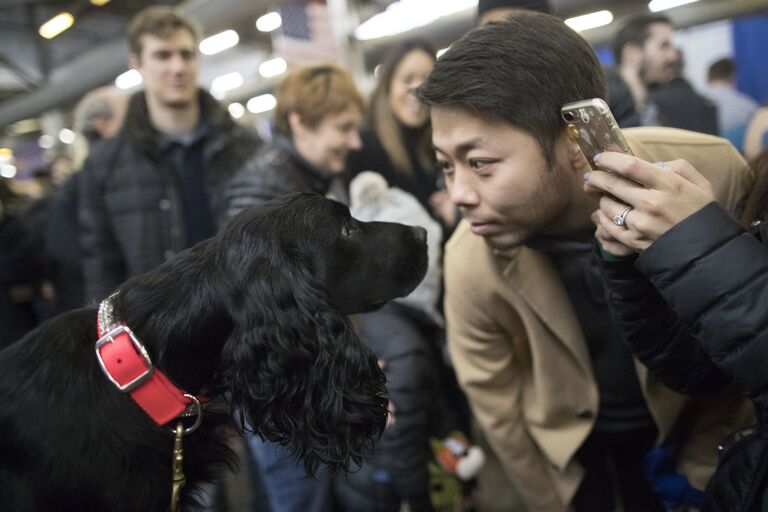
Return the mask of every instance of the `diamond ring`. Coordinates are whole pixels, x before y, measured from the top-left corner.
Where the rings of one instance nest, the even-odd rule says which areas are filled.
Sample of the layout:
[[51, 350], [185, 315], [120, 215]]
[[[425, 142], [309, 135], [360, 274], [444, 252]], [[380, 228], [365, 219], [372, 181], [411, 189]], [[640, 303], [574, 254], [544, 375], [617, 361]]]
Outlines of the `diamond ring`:
[[625, 221], [628, 214], [632, 209], [631, 206], [627, 206], [619, 213], [613, 217], [613, 223], [618, 226], [626, 227], [625, 225]]

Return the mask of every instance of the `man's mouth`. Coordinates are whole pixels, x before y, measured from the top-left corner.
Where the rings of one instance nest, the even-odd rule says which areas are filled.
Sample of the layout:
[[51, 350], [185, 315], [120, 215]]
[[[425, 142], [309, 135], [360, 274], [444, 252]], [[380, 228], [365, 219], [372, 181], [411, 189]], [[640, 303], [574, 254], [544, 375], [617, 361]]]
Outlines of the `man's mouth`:
[[481, 222], [470, 222], [471, 230], [473, 234], [481, 236], [486, 236], [494, 233], [498, 231], [500, 227], [499, 223], [493, 222]]

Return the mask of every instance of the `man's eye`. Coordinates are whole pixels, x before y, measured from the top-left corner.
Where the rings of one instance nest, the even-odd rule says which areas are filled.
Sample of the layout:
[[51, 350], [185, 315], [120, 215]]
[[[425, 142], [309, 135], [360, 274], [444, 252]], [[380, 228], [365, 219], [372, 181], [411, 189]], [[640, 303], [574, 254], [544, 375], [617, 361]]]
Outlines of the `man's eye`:
[[480, 169], [492, 163], [492, 161], [491, 160], [479, 159], [471, 159], [469, 162], [471, 168], [476, 169]]

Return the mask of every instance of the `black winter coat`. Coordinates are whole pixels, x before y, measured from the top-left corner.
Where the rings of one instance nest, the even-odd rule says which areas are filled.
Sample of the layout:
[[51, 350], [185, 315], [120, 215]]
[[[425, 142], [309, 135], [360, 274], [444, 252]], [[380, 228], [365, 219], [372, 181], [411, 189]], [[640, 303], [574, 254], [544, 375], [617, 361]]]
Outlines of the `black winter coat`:
[[[169, 163], [161, 157], [160, 136], [150, 122], [144, 93], [137, 93], [131, 98], [127, 115], [120, 133], [114, 139], [106, 140], [94, 146], [81, 172], [79, 192], [79, 216], [86, 298], [100, 300], [128, 277], [150, 270], [187, 247], [181, 188]], [[214, 218], [220, 223], [225, 217], [224, 188], [234, 174], [254, 152], [258, 143], [257, 136], [235, 123], [226, 111], [207, 93], [201, 90], [199, 94], [202, 118], [206, 120], [207, 130], [202, 143], [203, 164], [206, 170], [205, 188]]]
[[270, 200], [295, 192], [312, 192], [325, 195], [331, 186], [333, 177], [314, 166], [299, 155], [289, 140], [277, 135], [272, 143], [261, 147], [252, 158], [250, 158], [229, 183], [224, 194], [226, 216], [231, 217], [248, 208], [261, 205]]
[[399, 510], [400, 500], [429, 495], [429, 477], [428, 464], [433, 458], [429, 443], [429, 437], [444, 438], [453, 426], [441, 389], [439, 367], [441, 363], [437, 342], [442, 330], [422, 313], [404, 305], [391, 302], [378, 311], [360, 315], [361, 339], [384, 364], [389, 398], [395, 404], [394, 423], [388, 426], [377, 443], [374, 455], [365, 461], [360, 470], [336, 477], [336, 491], [345, 511], [373, 510]]
[[725, 451], [718, 467], [707, 487], [702, 512], [751, 512], [760, 510], [768, 478], [768, 320], [768, 248], [742, 230], [735, 220], [716, 203], [712, 203], [667, 232], [638, 257], [602, 262], [608, 300], [622, 334], [636, 356], [669, 387], [688, 394], [710, 393], [730, 383], [752, 400], [756, 408], [757, 430]]

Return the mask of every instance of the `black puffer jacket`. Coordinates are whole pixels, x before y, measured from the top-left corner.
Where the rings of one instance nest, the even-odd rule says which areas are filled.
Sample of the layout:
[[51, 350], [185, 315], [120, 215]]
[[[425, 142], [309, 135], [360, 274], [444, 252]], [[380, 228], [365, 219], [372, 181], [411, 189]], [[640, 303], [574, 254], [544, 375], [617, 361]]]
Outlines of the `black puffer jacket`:
[[[229, 183], [224, 195], [226, 216], [230, 217], [248, 208], [258, 206], [270, 200], [295, 192], [312, 192], [322, 194], [328, 193], [331, 186], [333, 177], [312, 165], [299, 154], [288, 139], [276, 135], [272, 143], [264, 146], [240, 169]], [[336, 198], [343, 201], [345, 198]]]
[[428, 462], [433, 459], [429, 443], [429, 437], [444, 438], [453, 427], [440, 391], [439, 368], [440, 361], [436, 338], [443, 332], [433, 321], [414, 308], [391, 302], [378, 311], [361, 315], [361, 337], [366, 344], [384, 364], [389, 398], [395, 404], [394, 423], [389, 425], [377, 443], [375, 454], [365, 461], [359, 471], [337, 475], [335, 485], [337, 495], [343, 509], [348, 512], [388, 510], [400, 510], [400, 501], [429, 495], [429, 481]]
[[755, 238], [748, 234], [716, 203], [712, 203], [667, 232], [637, 258], [602, 262], [609, 303], [623, 336], [639, 359], [669, 387], [685, 393], [708, 393], [731, 383], [753, 401], [756, 410], [757, 428], [755, 432], [739, 441], [726, 451], [707, 488], [702, 512], [751, 512], [761, 510], [768, 477], [768, 313], [768, 249]]
[[[127, 277], [150, 270], [186, 247], [181, 189], [168, 162], [161, 158], [160, 136], [150, 123], [144, 93], [137, 93], [131, 98], [123, 128], [116, 138], [99, 143], [93, 147], [81, 173], [79, 192], [79, 216], [86, 298], [100, 300]], [[206, 171], [206, 190], [214, 218], [221, 222], [224, 218], [224, 191], [226, 184], [256, 149], [258, 142], [256, 135], [234, 123], [228, 113], [207, 92], [199, 91], [201, 115], [206, 121], [207, 130], [203, 140], [202, 154]]]

